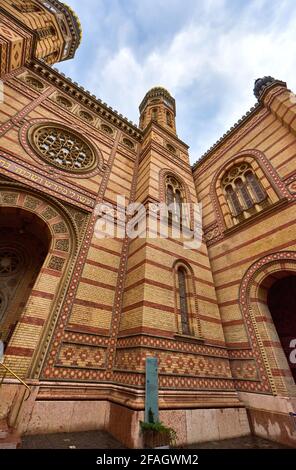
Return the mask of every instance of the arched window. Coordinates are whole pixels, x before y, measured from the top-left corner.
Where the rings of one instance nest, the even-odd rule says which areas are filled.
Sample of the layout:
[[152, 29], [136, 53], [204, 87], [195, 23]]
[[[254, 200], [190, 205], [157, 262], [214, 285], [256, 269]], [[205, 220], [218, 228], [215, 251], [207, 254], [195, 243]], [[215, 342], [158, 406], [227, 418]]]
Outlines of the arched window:
[[152, 121], [157, 121], [158, 117], [158, 110], [157, 108], [153, 108], [152, 111]]
[[173, 122], [171, 113], [168, 110], [166, 113], [166, 117], [167, 125], [171, 127], [173, 127]]
[[182, 204], [184, 201], [183, 195], [184, 191], [182, 186], [178, 180], [172, 176], [166, 176], [166, 202], [169, 207], [168, 208], [169, 221], [172, 222], [173, 216], [175, 220], [182, 220]]
[[57, 35], [56, 34], [56, 30], [53, 26], [49, 26], [49, 27], [40, 28], [36, 30], [36, 31], [38, 35], [39, 39], [45, 39], [49, 37]]
[[257, 203], [259, 203], [266, 199], [266, 194], [259, 182], [256, 176], [252, 171], [249, 171], [244, 174], [249, 185], [252, 190], [255, 197]]
[[182, 334], [190, 335], [189, 320], [189, 315], [187, 297], [187, 293], [186, 280], [187, 274], [185, 268], [179, 266], [178, 271], [178, 282], [179, 298], [180, 308], [181, 322]]
[[238, 215], [242, 212], [242, 209], [238, 198], [236, 193], [231, 185], [228, 185], [225, 190], [227, 195], [227, 199], [232, 211], [233, 215], [237, 216]]
[[38, 6], [36, 5], [31, 1], [29, 0], [21, 0], [21, 2], [19, 3], [13, 3], [12, 6], [20, 12], [23, 13], [40, 13], [44, 11]]
[[237, 218], [238, 221], [244, 219], [246, 214], [259, 211], [262, 209], [262, 203], [267, 202], [268, 196], [248, 162], [243, 162], [232, 167], [224, 176], [222, 180], [222, 186], [233, 217]]

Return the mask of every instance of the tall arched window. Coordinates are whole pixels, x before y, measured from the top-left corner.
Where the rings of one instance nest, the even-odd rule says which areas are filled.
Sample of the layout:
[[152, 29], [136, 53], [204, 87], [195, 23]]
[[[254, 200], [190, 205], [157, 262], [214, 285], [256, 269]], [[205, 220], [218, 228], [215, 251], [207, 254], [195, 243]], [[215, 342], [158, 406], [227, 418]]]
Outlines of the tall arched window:
[[158, 110], [157, 108], [153, 108], [152, 111], [152, 119], [153, 121], [157, 121], [158, 117]]
[[43, 12], [43, 11], [39, 6], [35, 5], [32, 1], [28, 0], [21, 0], [21, 2], [19, 3], [13, 3], [12, 6], [16, 9], [22, 13], [34, 13], [38, 12], [39, 13]]
[[173, 122], [171, 113], [168, 110], [166, 113], [166, 117], [167, 125], [171, 127], [173, 127]]
[[172, 176], [166, 176], [166, 202], [169, 207], [168, 208], [169, 220], [172, 221], [173, 217], [178, 220], [182, 220], [182, 204], [184, 201], [183, 195], [184, 191], [182, 186], [178, 180]]
[[232, 167], [224, 176], [222, 180], [222, 185], [232, 216], [240, 220], [244, 219], [246, 214], [259, 211], [263, 208], [262, 204], [268, 201], [268, 196], [248, 162], [243, 162]]
[[190, 335], [189, 319], [189, 315], [187, 297], [187, 293], [186, 280], [187, 274], [185, 268], [179, 266], [178, 271], [178, 280], [179, 298], [180, 308], [181, 322], [182, 334]]

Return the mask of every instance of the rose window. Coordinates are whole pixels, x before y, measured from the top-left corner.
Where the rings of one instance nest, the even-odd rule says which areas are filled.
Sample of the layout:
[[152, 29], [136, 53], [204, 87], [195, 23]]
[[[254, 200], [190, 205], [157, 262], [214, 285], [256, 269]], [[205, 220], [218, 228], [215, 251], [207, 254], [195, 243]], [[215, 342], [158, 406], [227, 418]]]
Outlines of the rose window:
[[95, 157], [90, 147], [81, 139], [76, 134], [64, 129], [56, 127], [43, 127], [35, 130], [33, 137], [33, 142], [40, 155], [48, 162], [60, 168], [71, 171], [81, 171], [91, 169], [95, 163]]

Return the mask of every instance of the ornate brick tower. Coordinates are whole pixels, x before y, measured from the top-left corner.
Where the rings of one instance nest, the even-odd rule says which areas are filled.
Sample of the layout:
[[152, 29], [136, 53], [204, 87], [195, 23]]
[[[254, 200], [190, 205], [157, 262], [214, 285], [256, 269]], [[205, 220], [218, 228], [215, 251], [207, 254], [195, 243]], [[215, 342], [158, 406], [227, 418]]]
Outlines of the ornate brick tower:
[[80, 43], [81, 37], [81, 29], [79, 21], [74, 12], [67, 6], [56, 0], [2, 0], [0, 8], [1, 17], [0, 28], [0, 41], [1, 75], [18, 69], [33, 58], [39, 59], [50, 65], [74, 57], [75, 52]]
[[175, 100], [165, 88], [161, 87], [155, 87], [148, 91], [140, 105], [140, 128], [145, 129], [152, 122], [157, 123], [169, 132], [176, 134], [176, 126], [175, 122], [176, 110]]

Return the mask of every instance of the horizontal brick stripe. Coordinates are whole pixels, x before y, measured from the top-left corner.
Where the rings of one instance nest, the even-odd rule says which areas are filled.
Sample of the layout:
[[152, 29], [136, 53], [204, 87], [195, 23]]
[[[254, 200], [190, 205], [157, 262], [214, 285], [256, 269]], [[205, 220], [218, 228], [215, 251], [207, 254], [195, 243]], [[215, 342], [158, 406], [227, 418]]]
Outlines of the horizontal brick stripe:
[[272, 367], [271, 372], [274, 377], [291, 377], [291, 371], [286, 369], [287, 370], [273, 368]]
[[[273, 121], [265, 127], [262, 128], [262, 130], [259, 136], [257, 132], [252, 139], [247, 142], [247, 144], [242, 147], [242, 150], [247, 150], [253, 147], [252, 143], [255, 142], [254, 147], [257, 148], [262, 147], [264, 143], [265, 142], [275, 135], [278, 131], [282, 129], [282, 124], [278, 124], [274, 129], [274, 125], [277, 124], [275, 121]], [[269, 129], [271, 127], [273, 128], [270, 133], [269, 133], [264, 137], [260, 140], [258, 140], [258, 136], [259, 137], [265, 133], [265, 131]]]
[[48, 118], [48, 115], [44, 113], [42, 113], [36, 110], [36, 107], [33, 112], [34, 112], [34, 117], [36, 116], [44, 119]]
[[251, 297], [250, 300], [250, 302], [255, 303], [259, 303], [265, 305], [267, 305], [267, 301], [265, 301], [257, 297]]
[[45, 274], [50, 275], [54, 277], [58, 277], [58, 278], [62, 276], [62, 273], [60, 272], [54, 271], [50, 269], [44, 268], [43, 267], [40, 271]]
[[31, 348], [19, 347], [8, 346], [5, 352], [5, 355], [10, 356], [30, 357], [32, 357], [34, 353], [35, 350]]
[[81, 283], [85, 283], [86, 284], [91, 285], [105, 289], [114, 290], [115, 290], [115, 286], [113, 285], [106, 284], [99, 281], [96, 281], [88, 278], [82, 277], [81, 279]]
[[54, 299], [54, 294], [45, 292], [38, 291], [36, 290], [32, 290], [30, 295], [36, 297], [42, 298], [46, 298], [51, 300]]
[[[132, 169], [127, 165], [126, 164], [124, 171], [124, 173], [129, 175], [131, 179], [130, 181], [132, 181], [133, 175]], [[116, 168], [122, 171], [122, 166], [117, 165], [116, 162], [114, 162], [112, 167], [112, 171], [115, 167]], [[121, 177], [121, 175], [118, 174], [116, 175]], [[128, 169], [132, 171], [129, 173]]]
[[263, 147], [263, 152], [265, 153], [280, 142], [287, 137], [290, 133], [290, 132], [288, 129], [287, 131], [271, 144], [267, 147], [264, 149]]
[[[117, 165], [114, 161], [112, 168], [112, 171], [114, 175], [115, 175], [119, 178], [122, 178], [127, 181], [131, 183], [133, 178], [133, 173], [131, 169], [128, 165], [125, 165], [124, 170], [123, 170], [122, 166]], [[116, 168], [119, 170], [121, 171], [117, 173]], [[131, 170], [130, 172], [128, 171]]]
[[272, 324], [274, 323], [272, 319], [264, 316], [256, 316], [256, 322], [264, 322]]
[[[85, 191], [90, 194], [87, 195], [92, 199], [95, 199], [91, 196], [97, 196], [97, 192], [93, 190], [89, 189], [91, 188], [86, 188], [86, 187], [75, 180], [75, 186], [79, 188], [85, 192]], [[72, 182], [70, 178], [64, 178], [68, 181], [66, 182]], [[98, 183], [97, 184], [98, 186]]]
[[26, 324], [34, 325], [39, 326], [43, 326], [45, 322], [45, 320], [41, 318], [26, 316], [23, 317], [22, 316], [19, 323]]
[[211, 257], [211, 261], [214, 261], [226, 255], [234, 252], [234, 250], [238, 250], [251, 244], [255, 243], [263, 238], [267, 238], [275, 233], [291, 226], [294, 225], [295, 221], [290, 221], [286, 223], [279, 226], [278, 227], [266, 232], [262, 235], [256, 236], [258, 237], [253, 237], [250, 241], [241, 243], [241, 244], [232, 247], [231, 249], [224, 251], [218, 255]]
[[[258, 259], [258, 254], [251, 256], [231, 265], [225, 267], [213, 272], [215, 275], [230, 269], [232, 269], [236, 267], [241, 266], [254, 260]], [[273, 248], [260, 253], [260, 257], [262, 257], [274, 252], [283, 250], [284, 249], [290, 247], [295, 247], [296, 241], [296, 239], [281, 245], [275, 246]]]
[[273, 349], [273, 347], [277, 348], [282, 349], [282, 347], [281, 343], [277, 341], [263, 340], [263, 345], [267, 347], [272, 347]]
[[151, 279], [146, 278], [142, 278], [144, 279], [139, 280], [125, 288], [125, 292], [126, 292], [135, 288], [139, 286], [144, 284], [162, 288], [163, 289], [170, 291], [173, 291], [173, 286], [161, 283], [162, 282], [155, 281]]
[[[9, 118], [13, 117], [11, 115], [11, 113], [8, 113], [3, 110], [5, 109], [1, 109], [1, 114], [2, 114], [8, 117]], [[8, 119], [8, 120], [0, 124], [2, 124], [2, 125], [8, 122], [10, 119]]]
[[239, 304], [239, 299], [233, 299], [235, 300], [231, 300], [219, 303], [220, 308], [221, 307], [225, 307], [227, 306]]
[[206, 302], [211, 303], [215, 305], [218, 305], [217, 301], [214, 299], [204, 296], [200, 295], [197, 292], [196, 296], [198, 299]]
[[[176, 333], [149, 327], [143, 326], [139, 327], [136, 327], [127, 329], [120, 331], [118, 337], [134, 335], [143, 334], [149, 334], [157, 337], [158, 336], [163, 336], [171, 338], [173, 338]], [[141, 347], [145, 346], [146, 347], [150, 347], [145, 345], [141, 345]]]
[[206, 315], [198, 314], [198, 318], [204, 321], [211, 323], [213, 323], [221, 325], [221, 320], [216, 318], [212, 317]]
[[148, 188], [148, 186], [144, 188], [143, 189], [141, 192], [136, 194], [136, 200], [141, 202], [141, 198], [142, 198], [144, 194], [148, 193], [149, 195], [151, 192], [152, 191], [158, 193], [159, 189], [158, 187], [155, 187], [151, 185]]
[[18, 144], [19, 143], [18, 138], [13, 138], [6, 134], [3, 137], [2, 135], [2, 139], [8, 140], [10, 142], [14, 144]]
[[[10, 109], [16, 111], [16, 115], [17, 114], [22, 110], [20, 109], [23, 109], [24, 105], [22, 103], [22, 108], [17, 108], [18, 107], [13, 106], [13, 103], [12, 105], [10, 100], [10, 103], [7, 103], [7, 98], [3, 104], [7, 106], [9, 106]], [[10, 118], [11, 120], [14, 116], [10, 114]], [[12, 100], [15, 101], [15, 99]], [[6, 95], [6, 90], [5, 93]]]
[[74, 304], [83, 306], [95, 308], [108, 311], [112, 311], [113, 307], [109, 305], [101, 304], [96, 302], [85, 300], [80, 299], [76, 298], [74, 302]]
[[[112, 177], [113, 175], [115, 176], [121, 180], [126, 181], [129, 185], [130, 186], [131, 186], [132, 180], [132, 175], [130, 175], [130, 178], [127, 178], [126, 175], [128, 173], [124, 172], [124, 175], [118, 173], [113, 169], [112, 173]], [[110, 181], [113, 181], [117, 184], [115, 180], [111, 180], [111, 178], [110, 177]]]
[[75, 323], [69, 323], [66, 328], [65, 330], [80, 333], [86, 333], [95, 334], [103, 336], [108, 336], [109, 334], [109, 329], [99, 328], [77, 324]]
[[[291, 146], [295, 145], [295, 141], [293, 141], [291, 142], [284, 147], [282, 148], [278, 151], [271, 157], [268, 159], [271, 161], [280, 155], [285, 151], [291, 147]], [[275, 167], [278, 168], [278, 167], [279, 166]]]
[[[13, 102], [19, 102], [17, 103], [21, 104], [21, 108], [18, 110], [20, 111], [30, 103], [31, 99], [30, 97], [30, 100], [26, 99], [27, 100], [22, 101], [19, 99], [17, 94], [12, 95], [11, 96], [10, 91], [13, 91], [15, 94], [14, 90], [11, 89], [9, 85], [7, 85], [5, 89], [5, 96], [11, 98]], [[10, 107], [10, 104], [9, 105]]]
[[154, 266], [160, 269], [162, 269], [168, 271], [172, 273], [173, 269], [165, 266], [159, 263], [153, 261], [151, 260], [145, 259], [140, 262], [127, 270], [127, 274], [131, 273], [132, 272], [142, 266], [146, 264]]
[[239, 319], [235, 320], [223, 321], [223, 326], [227, 327], [227, 326], [244, 325], [244, 320], [242, 319]]
[[121, 256], [120, 253], [119, 253], [114, 250], [107, 248], [103, 246], [96, 245], [95, 243], [91, 243], [91, 247], [99, 251], [102, 251], [113, 255], [119, 257]]
[[218, 290], [220, 290], [235, 286], [239, 286], [241, 282], [241, 279], [233, 281], [223, 284], [219, 285], [215, 285], [215, 289]]
[[171, 307], [165, 305], [152, 302], [145, 300], [143, 300], [127, 306], [122, 309], [122, 313], [127, 312], [134, 309], [142, 307], [149, 307], [153, 309], [156, 309], [168, 312], [174, 313], [175, 311], [175, 309]]
[[292, 156], [287, 159], [286, 159], [277, 166], [277, 170], [278, 170], [285, 165], [291, 161], [295, 159], [296, 155], [296, 154], [293, 154]]
[[86, 264], [92, 265], [93, 266], [98, 267], [114, 272], [118, 273], [118, 269], [111, 266], [109, 266], [105, 264], [101, 263], [88, 259], [86, 260]]
[[226, 345], [228, 348], [243, 349], [243, 348], [250, 349], [250, 345], [249, 342], [226, 342]]
[[[145, 245], [155, 250], [169, 255], [174, 257], [174, 259], [178, 258], [178, 256], [175, 252], [163, 249], [163, 248], [148, 242]], [[194, 265], [199, 267], [208, 271], [211, 271], [210, 268], [200, 263], [189, 258], [187, 258], [187, 262]], [[169, 241], [173, 242], [179, 245], [183, 246], [183, 243], [176, 240], [169, 239]], [[207, 256], [205, 253], [199, 252], [199, 255], [201, 255], [207, 258]]]
[[[130, 191], [130, 183], [129, 186], [125, 186], [114, 180], [110, 177], [109, 182], [109, 186], [107, 188], [108, 190], [110, 185], [112, 187], [114, 185], [118, 186], [118, 187], [123, 189], [125, 191]], [[120, 195], [119, 193], [118, 195]]]

